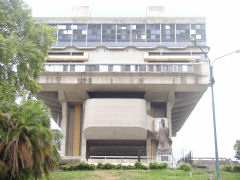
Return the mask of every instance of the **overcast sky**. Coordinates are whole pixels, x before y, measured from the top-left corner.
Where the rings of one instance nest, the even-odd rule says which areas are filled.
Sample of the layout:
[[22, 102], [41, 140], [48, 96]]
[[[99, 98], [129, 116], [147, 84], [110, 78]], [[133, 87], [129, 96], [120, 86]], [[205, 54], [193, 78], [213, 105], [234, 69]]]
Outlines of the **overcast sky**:
[[[207, 18], [207, 43], [210, 47], [209, 58], [213, 59], [235, 50], [240, 49], [240, 32], [239, 5], [238, 1], [234, 0], [223, 1], [215, 0], [136, 0], [66, 0], [24, 0], [32, 9], [33, 16], [38, 17], [71, 16], [71, 7], [74, 5], [89, 5], [91, 9], [91, 16], [127, 17], [143, 17], [146, 13], [146, 6], [151, 6], [158, 5], [165, 6], [165, 16], [202, 16]], [[236, 140], [240, 138], [240, 116], [239, 118], [240, 107], [239, 103], [240, 97], [240, 88], [239, 84], [240, 72], [240, 54], [233, 54], [218, 61], [214, 64], [215, 84], [216, 117], [217, 125], [219, 156], [221, 157], [234, 158], [234, 153], [233, 146]], [[214, 146], [213, 127], [211, 103], [211, 94], [209, 89], [204, 95], [187, 120], [181, 130], [177, 133], [177, 137], [173, 139], [173, 148], [179, 151], [182, 148], [192, 150], [195, 157], [215, 157]]]

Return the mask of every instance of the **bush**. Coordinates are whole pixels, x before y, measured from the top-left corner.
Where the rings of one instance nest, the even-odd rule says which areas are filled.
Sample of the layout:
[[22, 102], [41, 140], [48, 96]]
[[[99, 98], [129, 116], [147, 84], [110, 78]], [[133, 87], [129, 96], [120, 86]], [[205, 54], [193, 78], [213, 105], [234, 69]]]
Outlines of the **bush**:
[[116, 170], [118, 170], [122, 168], [122, 165], [121, 164], [117, 164], [115, 167]]
[[106, 163], [105, 165], [104, 163], [103, 169], [107, 169], [105, 170], [110, 169], [114, 169], [115, 167], [115, 165], [110, 163]]
[[122, 166], [122, 169], [125, 170], [135, 169], [135, 167], [130, 165], [126, 166]]
[[145, 167], [141, 162], [136, 162], [134, 165], [134, 166], [136, 169], [140, 169], [147, 170], [148, 169], [146, 165]]
[[221, 167], [221, 170], [229, 172], [231, 172], [233, 169], [231, 165], [225, 165]]
[[236, 172], [240, 172], [240, 164], [235, 165], [233, 167], [233, 171]]
[[182, 163], [179, 167], [178, 169], [181, 170], [187, 171], [191, 171], [192, 169], [191, 165], [186, 163]]
[[168, 164], [166, 163], [160, 163], [152, 162], [154, 163], [149, 163], [149, 168], [152, 169], [167, 169], [168, 168]]
[[59, 166], [61, 167], [59, 168], [65, 171], [78, 170], [94, 170], [96, 168], [95, 165], [82, 162], [78, 163], [73, 163]]
[[98, 169], [103, 169], [104, 165], [104, 164], [99, 162], [97, 166]]

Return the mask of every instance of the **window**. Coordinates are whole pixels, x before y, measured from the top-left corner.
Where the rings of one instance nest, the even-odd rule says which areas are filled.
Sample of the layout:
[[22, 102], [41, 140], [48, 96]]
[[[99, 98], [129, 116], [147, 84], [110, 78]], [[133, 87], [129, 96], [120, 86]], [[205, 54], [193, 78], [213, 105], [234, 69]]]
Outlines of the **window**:
[[174, 42], [175, 40], [175, 24], [162, 24], [161, 26], [162, 42]]
[[61, 42], [71, 42], [72, 34], [73, 32], [71, 28], [72, 25], [71, 24], [68, 24], [64, 25], [60, 25], [56, 26], [58, 27], [58, 41]]
[[75, 72], [75, 65], [70, 65], [70, 72]]
[[72, 25], [73, 31], [73, 42], [86, 42], [87, 29], [87, 25], [85, 24], [79, 24], [75, 25]]
[[160, 42], [160, 24], [148, 24], [146, 25], [147, 29], [147, 42]]
[[100, 42], [101, 40], [101, 24], [89, 24], [88, 27], [88, 34], [87, 39], [88, 37], [88, 42]]
[[147, 65], [147, 71], [149, 72], [153, 72], [154, 70], [154, 69], [153, 65]]
[[99, 67], [99, 71], [102, 72], [108, 72], [108, 66], [106, 65], [100, 65]]
[[99, 65], [86, 65], [85, 68], [86, 72], [99, 72]]
[[130, 70], [130, 65], [122, 65], [121, 67], [121, 71], [124, 72], [129, 72]]
[[130, 40], [130, 25], [128, 24], [117, 24], [117, 41], [120, 42], [129, 42]]
[[119, 65], [113, 65], [113, 72], [120, 72], [121, 70], [121, 66]]
[[198, 41], [202, 42], [206, 41], [206, 35], [205, 28], [205, 24], [191, 24], [191, 37], [197, 40]]
[[102, 42], [115, 42], [116, 40], [116, 25], [114, 24], [103, 24], [102, 27]]
[[63, 71], [68, 71], [68, 65], [63, 65]]
[[146, 65], [139, 65], [139, 72], [146, 72]]
[[190, 25], [188, 24], [176, 24], [176, 41], [179, 42], [189, 42], [190, 40]]
[[132, 41], [135, 42], [145, 42], [146, 37], [145, 30], [145, 24], [135, 24], [137, 25], [132, 25]]
[[85, 72], [85, 66], [83, 65], [76, 65], [75, 67], [75, 71], [78, 72]]

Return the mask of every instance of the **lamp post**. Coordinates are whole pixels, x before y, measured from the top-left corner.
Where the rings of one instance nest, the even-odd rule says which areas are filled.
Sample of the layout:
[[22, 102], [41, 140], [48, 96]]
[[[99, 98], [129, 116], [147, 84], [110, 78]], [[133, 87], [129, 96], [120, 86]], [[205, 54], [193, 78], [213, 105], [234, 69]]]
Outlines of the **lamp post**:
[[194, 45], [196, 47], [200, 49], [203, 54], [207, 57], [208, 65], [209, 63], [210, 79], [211, 92], [212, 100], [212, 109], [213, 121], [214, 135], [215, 149], [216, 167], [217, 176], [217, 180], [220, 180], [219, 165], [218, 151], [217, 138], [216, 125], [215, 108], [214, 91], [214, 84], [215, 82], [213, 72], [213, 64], [215, 61], [232, 54], [235, 53], [240, 53], [240, 50], [237, 50], [226, 54], [217, 58], [215, 58], [212, 62], [205, 51], [198, 45], [196, 40], [194, 39], [191, 40], [191, 41]]

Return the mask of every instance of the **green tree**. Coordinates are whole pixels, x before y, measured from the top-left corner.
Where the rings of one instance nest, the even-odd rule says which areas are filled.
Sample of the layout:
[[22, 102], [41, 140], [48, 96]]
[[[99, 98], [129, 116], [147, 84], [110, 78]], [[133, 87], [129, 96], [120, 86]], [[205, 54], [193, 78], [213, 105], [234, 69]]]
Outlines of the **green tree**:
[[38, 25], [34, 24], [34, 21], [31, 16], [31, 9], [21, 0], [1, 0], [0, 3], [0, 99], [8, 99], [14, 101], [17, 96], [21, 96], [24, 91], [28, 91], [30, 94], [34, 95], [38, 92], [39, 87], [36, 82], [39, 72], [44, 70], [43, 66], [44, 58], [47, 56], [50, 45], [55, 41], [55, 28], [45, 25]]
[[60, 145], [62, 135], [59, 131], [55, 130], [55, 131], [50, 130], [50, 125], [49, 110], [41, 101], [27, 100], [23, 100], [21, 104], [12, 103], [5, 101], [0, 101], [0, 179], [28, 179], [33, 177], [36, 179], [41, 177], [43, 172], [48, 176], [50, 170], [55, 168], [60, 159], [60, 157], [57, 150]]
[[[55, 40], [55, 28], [45, 25], [35, 25], [31, 15], [31, 9], [21, 0], [0, 0], [0, 179], [28, 179], [41, 177], [43, 172], [48, 177], [49, 171], [55, 167], [59, 161], [60, 157], [57, 150], [60, 145], [62, 134], [58, 131], [52, 131], [50, 128], [50, 110], [40, 101], [31, 99], [37, 92], [40, 89], [36, 82], [39, 72], [44, 70], [43, 64], [44, 60], [48, 53], [49, 48]], [[23, 99], [20, 105], [15, 102], [16, 98], [28, 93], [28, 100]]]
[[235, 154], [235, 158], [239, 160], [240, 160], [240, 140], [236, 140], [236, 142], [234, 146]]

